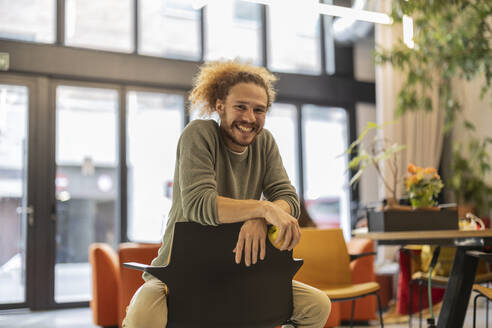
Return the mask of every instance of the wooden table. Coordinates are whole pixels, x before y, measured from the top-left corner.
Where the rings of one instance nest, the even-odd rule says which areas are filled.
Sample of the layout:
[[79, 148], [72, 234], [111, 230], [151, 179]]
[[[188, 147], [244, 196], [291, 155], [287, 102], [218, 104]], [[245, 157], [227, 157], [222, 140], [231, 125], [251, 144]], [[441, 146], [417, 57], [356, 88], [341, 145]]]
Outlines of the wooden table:
[[354, 232], [354, 238], [365, 238], [377, 241], [381, 245], [430, 245], [453, 246], [457, 247], [456, 255], [451, 272], [448, 285], [446, 289], [437, 326], [439, 328], [462, 328], [478, 264], [478, 258], [466, 252], [470, 250], [490, 250], [492, 245], [492, 230], [474, 231], [444, 230], [437, 230], [435, 231], [412, 231], [390, 232]]

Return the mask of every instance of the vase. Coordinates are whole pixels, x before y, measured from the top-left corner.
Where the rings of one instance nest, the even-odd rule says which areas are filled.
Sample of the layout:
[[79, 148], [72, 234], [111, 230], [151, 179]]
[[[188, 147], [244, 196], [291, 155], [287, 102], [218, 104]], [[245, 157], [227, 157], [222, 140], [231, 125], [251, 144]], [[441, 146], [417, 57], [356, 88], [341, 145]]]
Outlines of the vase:
[[373, 232], [402, 231], [440, 230], [458, 230], [458, 217], [456, 209], [450, 209], [428, 208], [430, 209], [406, 210], [400, 210], [394, 209], [382, 210], [370, 209], [367, 214], [368, 222], [368, 231]]
[[434, 199], [432, 191], [429, 189], [423, 189], [425, 190], [412, 191], [409, 195], [410, 202], [412, 206], [413, 209], [427, 208], [432, 207], [436, 205], [436, 203]]

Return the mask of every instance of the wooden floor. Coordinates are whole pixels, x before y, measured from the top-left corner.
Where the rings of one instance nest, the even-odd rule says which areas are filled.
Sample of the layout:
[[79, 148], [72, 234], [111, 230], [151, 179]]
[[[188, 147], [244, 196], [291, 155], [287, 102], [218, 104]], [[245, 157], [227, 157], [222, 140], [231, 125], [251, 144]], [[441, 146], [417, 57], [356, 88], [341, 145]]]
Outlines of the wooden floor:
[[[25, 327], [48, 328], [97, 328], [92, 322], [92, 316], [89, 308], [80, 308], [78, 309], [72, 309], [52, 311], [34, 312], [29, 312], [24, 310], [20, 310], [4, 312], [0, 312], [0, 328], [16, 328]], [[478, 311], [477, 320], [477, 327], [485, 327], [485, 308], [482, 304]], [[471, 328], [472, 326], [473, 303], [470, 302], [464, 327]], [[403, 323], [399, 324], [386, 324], [385, 327], [390, 328], [407, 328], [409, 323]], [[413, 327], [418, 328], [418, 322], [414, 316], [413, 323]], [[492, 322], [492, 305], [489, 310], [490, 316]], [[379, 325], [375, 321], [371, 326], [376, 327]]]

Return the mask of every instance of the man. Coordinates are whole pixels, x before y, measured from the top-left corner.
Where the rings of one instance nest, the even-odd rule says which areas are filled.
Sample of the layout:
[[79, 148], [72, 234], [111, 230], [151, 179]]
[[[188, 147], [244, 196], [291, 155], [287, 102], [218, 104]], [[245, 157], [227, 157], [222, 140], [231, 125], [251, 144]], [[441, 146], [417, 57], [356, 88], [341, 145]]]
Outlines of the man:
[[[265, 258], [267, 223], [277, 226], [281, 250], [292, 250], [300, 240], [300, 229], [296, 218], [299, 214], [299, 203], [297, 195], [287, 176], [276, 144], [270, 132], [263, 129], [266, 114], [274, 99], [273, 82], [277, 79], [264, 68], [243, 64], [236, 61], [205, 63], [201, 68], [190, 96], [192, 108], [202, 106], [202, 114], [217, 112], [220, 118], [220, 127], [214, 120], [195, 120], [185, 128], [179, 140], [174, 178], [173, 201], [162, 245], [152, 265], [166, 265], [169, 261], [175, 223], [192, 221], [207, 225], [217, 225], [244, 221], [234, 251], [236, 264], [244, 258], [245, 265], [250, 266]], [[145, 283], [135, 294], [128, 308], [123, 328], [164, 328], [167, 322], [166, 285], [148, 274], [144, 274]], [[292, 320], [298, 327], [323, 328], [330, 312], [331, 304], [324, 292], [293, 280], [293, 299], [294, 307]], [[262, 193], [267, 200], [260, 200]]]

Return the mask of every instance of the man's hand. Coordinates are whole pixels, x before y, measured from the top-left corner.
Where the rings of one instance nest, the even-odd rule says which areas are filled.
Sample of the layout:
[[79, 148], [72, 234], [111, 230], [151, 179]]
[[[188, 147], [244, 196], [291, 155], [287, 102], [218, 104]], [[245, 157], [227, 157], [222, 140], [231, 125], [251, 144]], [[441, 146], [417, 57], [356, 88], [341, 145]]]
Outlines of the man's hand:
[[258, 218], [256, 219], [252, 219], [245, 221], [241, 228], [236, 246], [233, 251], [235, 254], [235, 260], [238, 265], [241, 261], [242, 255], [244, 249], [244, 259], [246, 266], [250, 266], [251, 263], [256, 265], [258, 257], [258, 251], [260, 254], [260, 258], [262, 261], [265, 257], [266, 249], [266, 240], [267, 224], [263, 218]]
[[276, 242], [283, 241], [279, 246], [279, 250], [292, 250], [298, 243], [300, 239], [301, 234], [299, 225], [297, 219], [293, 217], [284, 210], [278, 205], [272, 202], [264, 201], [265, 209], [265, 220], [269, 223], [277, 227], [279, 232], [277, 237]]

